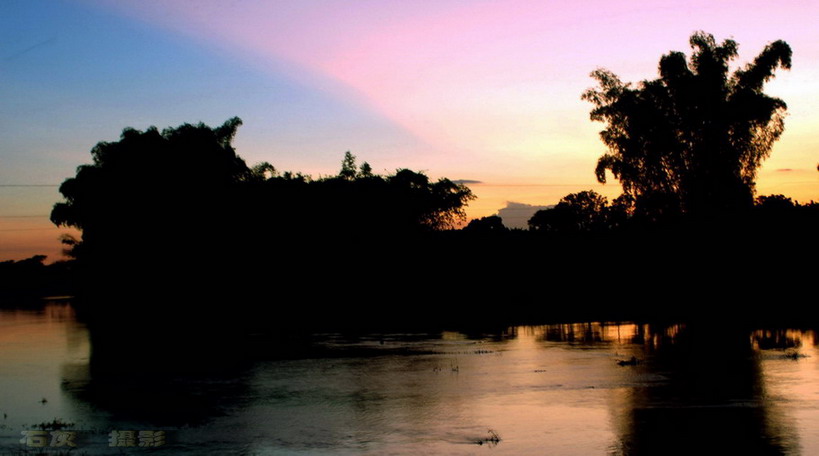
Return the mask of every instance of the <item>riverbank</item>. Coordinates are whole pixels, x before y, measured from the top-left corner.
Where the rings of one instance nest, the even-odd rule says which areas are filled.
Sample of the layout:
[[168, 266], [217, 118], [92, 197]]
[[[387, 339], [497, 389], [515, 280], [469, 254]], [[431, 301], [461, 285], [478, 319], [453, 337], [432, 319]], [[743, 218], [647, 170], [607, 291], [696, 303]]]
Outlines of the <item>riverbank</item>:
[[[101, 333], [124, 334], [143, 333], [230, 338], [241, 334], [302, 332], [304, 328], [367, 330], [494, 326], [571, 321], [682, 321], [704, 319], [760, 324], [773, 323], [805, 325], [819, 324], [819, 309], [805, 298], [815, 294], [815, 269], [812, 262], [819, 254], [816, 220], [796, 223], [769, 218], [762, 221], [739, 219], [597, 233], [537, 233], [525, 231], [482, 232], [444, 231], [409, 237], [373, 237], [340, 246], [337, 238], [274, 242], [258, 251], [225, 248], [202, 249], [186, 257], [173, 257], [170, 251], [162, 258], [137, 252], [127, 257], [110, 252], [102, 261], [43, 266], [41, 261], [6, 265], [16, 267], [16, 273], [4, 275], [3, 291], [27, 289], [30, 296], [77, 291], [75, 303], [81, 318]], [[234, 332], [214, 331], [213, 326], [236, 328]]]

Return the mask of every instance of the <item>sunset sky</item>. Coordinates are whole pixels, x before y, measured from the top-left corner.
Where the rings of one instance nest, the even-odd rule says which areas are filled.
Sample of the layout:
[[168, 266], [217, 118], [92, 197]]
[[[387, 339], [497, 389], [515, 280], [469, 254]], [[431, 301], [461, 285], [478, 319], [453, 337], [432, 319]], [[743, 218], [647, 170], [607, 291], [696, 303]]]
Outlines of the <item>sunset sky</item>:
[[60, 232], [47, 221], [51, 206], [60, 199], [57, 186], [90, 159], [89, 151], [98, 141], [115, 141], [124, 127], [165, 127], [201, 121], [215, 127], [234, 115], [245, 121], [233, 145], [249, 165], [265, 159], [281, 170], [301, 171], [316, 176], [337, 173], [345, 150], [370, 163], [376, 172], [387, 173], [404, 167], [455, 180], [475, 181], [469, 186], [479, 198], [469, 205], [470, 218], [554, 203], [568, 193], [592, 188], [612, 198], [621, 191], [616, 181], [600, 186], [592, 173], [598, 156], [605, 151], [597, 135], [604, 125], [589, 121], [590, 105], [579, 98], [594, 82], [588, 74], [598, 67], [608, 68], [628, 82], [655, 78], [659, 56], [675, 49], [689, 54], [688, 37], [698, 29], [714, 34], [718, 41], [731, 37], [740, 43], [738, 65], [747, 63], [770, 42], [782, 38], [793, 48], [793, 70], [779, 72], [766, 91], [785, 100], [789, 107], [785, 132], [758, 175], [758, 194], [782, 193], [800, 201], [819, 200], [819, 26], [819, 1], [709, 1], [375, 0], [3, 0], [0, 9], [0, 260], [23, 258], [39, 252], [58, 260]]

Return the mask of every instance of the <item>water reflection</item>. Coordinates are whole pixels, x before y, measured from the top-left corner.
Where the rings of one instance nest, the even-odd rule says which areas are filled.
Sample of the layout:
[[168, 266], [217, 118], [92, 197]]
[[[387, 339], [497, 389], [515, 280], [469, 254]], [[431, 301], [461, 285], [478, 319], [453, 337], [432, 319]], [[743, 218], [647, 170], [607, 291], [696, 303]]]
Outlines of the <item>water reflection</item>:
[[798, 349], [802, 344], [803, 338], [813, 339], [813, 331], [800, 331], [789, 329], [766, 329], [754, 331], [752, 335], [752, 341], [755, 348], [764, 350], [777, 349]]
[[[111, 364], [116, 349], [92, 350], [86, 327], [76, 322], [68, 305], [51, 305], [39, 310], [0, 311], [0, 410], [9, 415], [0, 428], [0, 448], [19, 450], [19, 429], [56, 418], [75, 423], [77, 429], [93, 433], [82, 445], [87, 454], [107, 454], [106, 433], [112, 429], [166, 429], [170, 434], [168, 451], [177, 454], [223, 453], [228, 454], [480, 454], [672, 454], [691, 453], [810, 454], [819, 449], [819, 400], [816, 338], [813, 330], [739, 330], [720, 326], [589, 323], [405, 334], [318, 334], [299, 340], [258, 339], [248, 356], [227, 356], [236, 362], [196, 357], [196, 370], [187, 363], [155, 363], [151, 351]], [[166, 348], [165, 356], [185, 358], [186, 346]]]
[[642, 352], [646, 360], [634, 369], [657, 376], [663, 381], [635, 386], [621, 393], [613, 410], [620, 438], [615, 452], [628, 454], [786, 454], [798, 448], [798, 437], [789, 427], [779, 406], [768, 399], [758, 354], [750, 343], [747, 331], [721, 327], [688, 326], [668, 343], [646, 345]]
[[642, 345], [647, 344], [655, 347], [662, 343], [672, 343], [684, 328], [681, 324], [663, 325], [657, 325], [626, 323], [585, 322], [587, 323], [559, 324], [543, 326], [543, 340], [555, 342], [566, 342], [572, 344], [597, 344], [602, 343], [623, 345], [628, 344]]

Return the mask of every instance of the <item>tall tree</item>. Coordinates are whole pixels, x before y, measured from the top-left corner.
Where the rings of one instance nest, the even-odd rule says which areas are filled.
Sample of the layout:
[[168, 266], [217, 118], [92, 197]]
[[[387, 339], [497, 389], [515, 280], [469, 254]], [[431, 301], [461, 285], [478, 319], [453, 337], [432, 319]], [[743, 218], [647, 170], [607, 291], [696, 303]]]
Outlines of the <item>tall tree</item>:
[[91, 151], [93, 163], [80, 166], [75, 177], [65, 180], [59, 189], [66, 201], [55, 204], [51, 214], [51, 221], [59, 226], [72, 226], [82, 230], [82, 246], [79, 251], [87, 252], [91, 250], [108, 255], [122, 255], [120, 248], [133, 252], [147, 252], [147, 247], [171, 244], [178, 246], [184, 245], [175, 238], [190, 238], [198, 232], [203, 237], [209, 237], [200, 227], [205, 223], [215, 230], [225, 225], [226, 211], [232, 206], [226, 199], [226, 191], [242, 182], [255, 180], [275, 171], [268, 163], [251, 170], [230, 145], [242, 121], [236, 116], [215, 129], [202, 124], [195, 125], [187, 124], [161, 131], [152, 126], [144, 132], [129, 128], [124, 129], [118, 142], [99, 142]]
[[356, 161], [356, 157], [352, 155], [350, 151], [347, 151], [342, 161], [342, 167], [339, 173], [339, 177], [344, 179], [351, 180], [355, 178], [357, 174]]
[[750, 207], [753, 203], [757, 170], [784, 129], [785, 101], [763, 94], [763, 84], [773, 78], [776, 68], [790, 69], [792, 51], [785, 41], [772, 42], [749, 64], [731, 73], [728, 64], [737, 57], [738, 44], [732, 39], [717, 43], [712, 35], [698, 31], [689, 38], [693, 53], [688, 60], [682, 52], [670, 52], [659, 60], [659, 78], [634, 85], [623, 82], [609, 70], [599, 69], [591, 74], [600, 85], [585, 92], [581, 98], [592, 103], [591, 120], [605, 122], [606, 128], [599, 134], [609, 151], [599, 158], [596, 170], [597, 179], [605, 184], [607, 170], [621, 182], [624, 193], [634, 198], [637, 212], [652, 217], [661, 217], [669, 213], [704, 214]]

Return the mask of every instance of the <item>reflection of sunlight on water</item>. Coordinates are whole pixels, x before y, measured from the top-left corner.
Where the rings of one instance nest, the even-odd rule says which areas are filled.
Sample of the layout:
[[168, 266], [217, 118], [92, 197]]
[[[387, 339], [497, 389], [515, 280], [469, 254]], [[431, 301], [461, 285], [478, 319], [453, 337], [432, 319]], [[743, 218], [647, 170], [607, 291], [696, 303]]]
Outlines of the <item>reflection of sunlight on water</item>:
[[2, 423], [5, 428], [16, 428], [50, 421], [56, 418], [66, 419], [72, 406], [63, 393], [63, 366], [74, 363], [87, 364], [90, 350], [87, 331], [84, 326], [76, 322], [73, 309], [67, 303], [50, 303], [41, 308], [33, 309], [0, 309], [0, 367], [0, 410], [6, 417]]
[[785, 409], [791, 426], [799, 437], [801, 454], [819, 454], [819, 378], [819, 352], [817, 345], [816, 331], [810, 330], [790, 330], [767, 330], [755, 331], [752, 336], [752, 341], [756, 350], [760, 352], [764, 384], [770, 401]]
[[[517, 327], [495, 335], [468, 335], [453, 332], [420, 340], [409, 340], [391, 335], [346, 343], [346, 347], [368, 347], [382, 354], [365, 358], [340, 356], [332, 360], [293, 361], [265, 363], [259, 366], [252, 384], [254, 397], [265, 398], [265, 403], [252, 406], [253, 412], [236, 417], [241, 421], [228, 426], [246, 428], [252, 434], [263, 433], [262, 426], [273, 426], [280, 430], [278, 438], [292, 442], [305, 442], [322, 436], [343, 452], [362, 450], [395, 454], [476, 454], [490, 449], [480, 444], [492, 429], [501, 439], [491, 450], [493, 454], [605, 454], [615, 437], [610, 422], [607, 397], [612, 386], [622, 384], [622, 372], [615, 363], [613, 348], [605, 344], [595, 349], [571, 350], [566, 345], [543, 340], [547, 327]], [[270, 450], [270, 443], [256, 442], [259, 451]], [[355, 442], [369, 442], [362, 448], [356, 447]], [[337, 342], [332, 342], [335, 349], [341, 348]]]
[[[585, 323], [511, 327], [494, 333], [381, 334], [373, 335], [321, 334], [315, 338], [320, 355], [282, 359], [274, 357], [253, 360], [248, 367], [183, 383], [184, 390], [164, 391], [170, 379], [161, 373], [156, 385], [139, 381], [132, 386], [144, 389], [138, 401], [125, 401], [110, 394], [132, 394], [113, 379], [88, 378], [89, 336], [67, 305], [50, 305], [40, 310], [0, 311], [0, 411], [12, 411], [5, 426], [16, 427], [58, 418], [104, 429], [115, 425], [110, 404], [117, 402], [119, 417], [147, 427], [162, 420], [163, 403], [172, 393], [184, 396], [173, 404], [200, 405], [201, 422], [179, 430], [178, 454], [200, 454], [202, 450], [267, 454], [485, 454], [501, 455], [554, 454], [628, 454], [632, 445], [651, 438], [658, 417], [697, 426], [696, 417], [722, 416], [748, 419], [749, 428], [727, 430], [726, 437], [747, 436], [741, 432], [762, 433], [795, 451], [797, 439], [803, 454], [819, 454], [819, 352], [813, 331], [786, 330], [739, 333], [743, 345], [755, 351], [732, 356], [720, 351], [724, 337], [706, 338], [704, 353], [714, 353], [711, 368], [726, 361], [740, 368], [748, 383], [717, 396], [695, 397], [703, 392], [690, 379], [712, 381], [702, 369], [693, 376], [680, 349], [692, 332], [680, 325]], [[86, 402], [82, 393], [91, 384], [97, 395], [97, 402]], [[137, 418], [128, 414], [133, 406], [144, 405], [147, 413]], [[616, 364], [633, 356], [640, 362], [629, 365]], [[733, 380], [717, 380], [713, 383], [724, 387]], [[66, 386], [65, 377], [80, 379]], [[501, 440], [490, 441], [494, 431]]]

